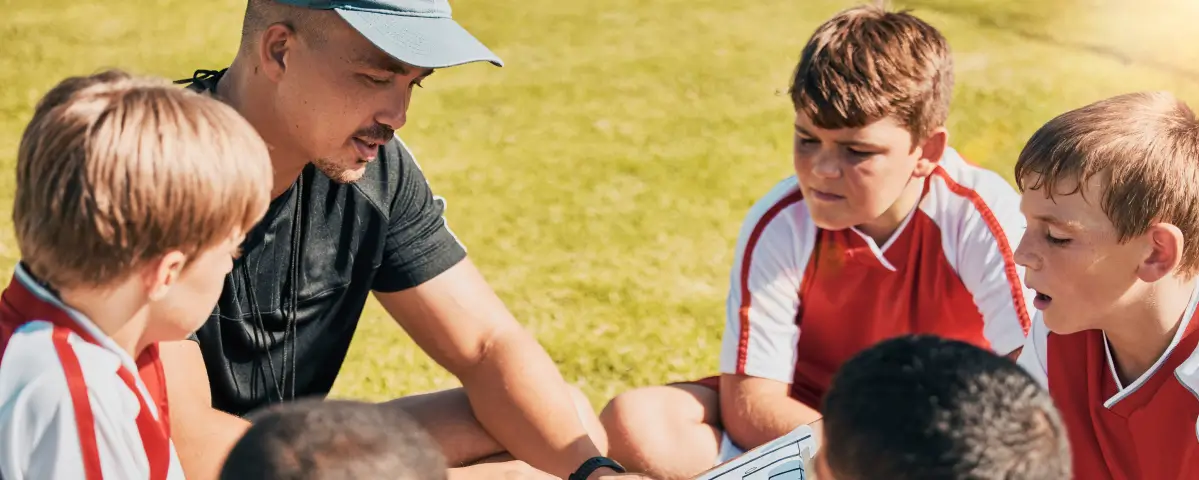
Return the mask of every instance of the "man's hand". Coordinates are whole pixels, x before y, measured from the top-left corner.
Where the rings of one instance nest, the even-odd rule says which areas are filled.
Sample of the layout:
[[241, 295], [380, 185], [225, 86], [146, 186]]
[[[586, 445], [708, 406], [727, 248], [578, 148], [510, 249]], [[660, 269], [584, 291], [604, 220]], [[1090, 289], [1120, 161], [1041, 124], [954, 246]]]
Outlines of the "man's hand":
[[608, 469], [604, 469], [604, 473], [598, 473], [589, 476], [589, 480], [653, 480], [652, 478], [641, 474], [631, 473], [620, 474]]

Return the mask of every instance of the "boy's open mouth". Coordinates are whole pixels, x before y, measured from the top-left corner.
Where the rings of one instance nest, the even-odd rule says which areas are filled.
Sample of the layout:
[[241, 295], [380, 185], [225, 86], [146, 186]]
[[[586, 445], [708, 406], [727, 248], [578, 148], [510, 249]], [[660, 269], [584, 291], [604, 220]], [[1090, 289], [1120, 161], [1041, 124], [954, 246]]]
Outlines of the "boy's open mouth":
[[1044, 310], [1048, 307], [1052, 300], [1052, 297], [1041, 292], [1037, 292], [1034, 301], [1034, 307], [1040, 310]]

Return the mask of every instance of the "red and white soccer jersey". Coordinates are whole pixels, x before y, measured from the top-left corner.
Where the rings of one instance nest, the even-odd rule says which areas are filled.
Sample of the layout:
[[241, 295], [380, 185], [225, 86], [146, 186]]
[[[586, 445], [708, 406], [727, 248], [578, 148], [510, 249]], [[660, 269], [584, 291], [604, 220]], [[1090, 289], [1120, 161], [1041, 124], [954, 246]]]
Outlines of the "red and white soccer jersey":
[[0, 298], [0, 478], [7, 480], [34, 479], [174, 479], [185, 478], [170, 438], [161, 371], [155, 345], [140, 357], [143, 372], [156, 376], [157, 399], [137, 373], [139, 368], [132, 358], [79, 312], [67, 307], [18, 266], [14, 278]]
[[1198, 323], [1197, 298], [1194, 294], [1179, 327], [1167, 349], [1151, 368], [1129, 385], [1123, 385], [1118, 377], [1105, 334], [1099, 330], [1088, 330], [1060, 336], [1049, 331], [1039, 314], [1034, 317], [1031, 332], [1017, 362], [1048, 388], [1067, 427], [1075, 478], [1093, 480], [1160, 479], [1164, 480], [1195, 479], [1200, 475], [1198, 404]]
[[1019, 195], [996, 173], [969, 164], [949, 148], [932, 175], [925, 180], [923, 196], [890, 239], [881, 245], [854, 228], [837, 231], [820, 229], [813, 223], [794, 176], [782, 181], [753, 207], [743, 223], [731, 272], [720, 372], [774, 379], [791, 385], [791, 396], [816, 409], [833, 375], [845, 360], [878, 341], [906, 333], [926, 333], [961, 339], [1006, 355], [1023, 345], [1034, 293], [1021, 285], [1022, 269], [1012, 260], [1013, 247], [1024, 232], [1025, 221], [1019, 210]]

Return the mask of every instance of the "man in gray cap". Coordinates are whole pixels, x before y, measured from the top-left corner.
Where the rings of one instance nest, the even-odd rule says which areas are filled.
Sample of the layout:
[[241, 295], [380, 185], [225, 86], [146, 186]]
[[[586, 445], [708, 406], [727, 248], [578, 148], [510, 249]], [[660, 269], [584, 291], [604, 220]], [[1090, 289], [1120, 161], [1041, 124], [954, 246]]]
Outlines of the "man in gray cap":
[[561, 478], [593, 479], [619, 475], [623, 468], [607, 458], [604, 433], [585, 397], [565, 382], [544, 349], [517, 322], [474, 267], [443, 218], [444, 202], [433, 194], [410, 151], [393, 133], [404, 125], [412, 93], [436, 69], [484, 60], [501, 67], [502, 61], [452, 19], [446, 0], [249, 0], [237, 56], [225, 71], [199, 70], [186, 84], [232, 105], [253, 124], [268, 143], [275, 171], [273, 200], [264, 219], [248, 235], [212, 317], [191, 341], [161, 346], [173, 437], [190, 478], [214, 478], [227, 452], [249, 425], [240, 416], [265, 405], [327, 394], [337, 376], [367, 298], [370, 293], [427, 354], [461, 380], [463, 388], [399, 399], [385, 404], [414, 416], [439, 444], [457, 476], [477, 478], [544, 478], [545, 472]]

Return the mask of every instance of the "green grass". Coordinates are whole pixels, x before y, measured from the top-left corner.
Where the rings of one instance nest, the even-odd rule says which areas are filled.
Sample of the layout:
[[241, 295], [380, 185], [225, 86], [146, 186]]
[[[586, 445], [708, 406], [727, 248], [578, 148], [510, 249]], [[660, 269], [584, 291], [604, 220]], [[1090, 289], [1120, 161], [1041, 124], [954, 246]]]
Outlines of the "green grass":
[[[786, 81], [804, 41], [816, 25], [851, 2], [805, 1], [613, 0], [601, 2], [455, 0], [455, 16], [508, 62], [504, 69], [475, 64], [441, 72], [419, 91], [403, 134], [438, 192], [448, 198], [450, 223], [511, 310], [541, 340], [568, 380], [582, 387], [598, 409], [608, 397], [628, 388], [702, 376], [716, 371], [730, 259], [741, 217], [754, 200], [790, 170], [790, 115]], [[1051, 116], [1106, 96], [1141, 89], [1166, 89], [1197, 105], [1197, 3], [1193, 0], [1077, 0], [1046, 6], [1031, 0], [915, 0], [896, 4], [912, 8], [946, 34], [956, 55], [958, 81], [950, 120], [952, 143], [970, 158], [1011, 178], [1010, 164], [1029, 135]], [[87, 3], [63, 0], [0, 0], [0, 201], [0, 211], [11, 208], [14, 160], [21, 130], [37, 97], [62, 77], [112, 66], [175, 78], [188, 77], [194, 68], [222, 68], [232, 58], [240, 28], [241, 1], [124, 0]], [[381, 399], [456, 385], [455, 380], [431, 362], [372, 302], [334, 392], [336, 396]], [[7, 214], [0, 223], [0, 269], [6, 276], [17, 258]]]

